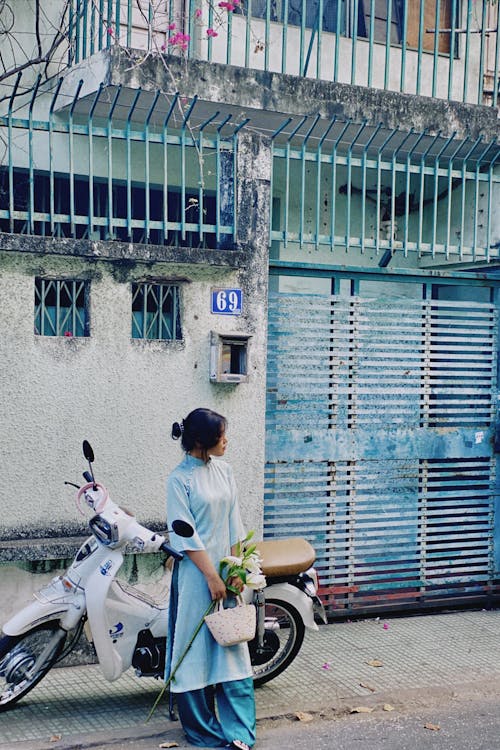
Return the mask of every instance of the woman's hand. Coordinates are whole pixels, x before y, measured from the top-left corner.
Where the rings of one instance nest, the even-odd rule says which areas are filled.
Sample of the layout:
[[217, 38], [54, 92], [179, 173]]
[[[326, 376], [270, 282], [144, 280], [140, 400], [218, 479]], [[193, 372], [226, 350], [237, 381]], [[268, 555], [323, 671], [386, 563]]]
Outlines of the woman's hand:
[[239, 576], [232, 576], [228, 581], [228, 587], [232, 587], [231, 588], [236, 590], [240, 595], [243, 590], [245, 585]]
[[212, 600], [216, 600], [225, 599], [227, 594], [226, 585], [220, 576], [216, 573], [206, 577], [207, 583], [211, 594]]

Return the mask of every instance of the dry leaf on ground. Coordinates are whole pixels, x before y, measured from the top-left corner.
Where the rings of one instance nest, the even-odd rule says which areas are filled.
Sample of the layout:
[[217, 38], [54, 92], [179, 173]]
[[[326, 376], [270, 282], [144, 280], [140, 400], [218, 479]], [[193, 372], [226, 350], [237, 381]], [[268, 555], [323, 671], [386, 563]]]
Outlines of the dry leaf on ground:
[[373, 712], [374, 708], [365, 706], [357, 706], [359, 707], [352, 708], [350, 712], [351, 713], [369, 713]]
[[369, 666], [376, 667], [381, 667], [383, 666], [383, 662], [382, 661], [375, 659], [369, 660], [371, 661], [366, 662]]
[[373, 693], [376, 692], [376, 688], [368, 684], [361, 682], [358, 684], [365, 689], [366, 689]]
[[423, 728], [434, 731], [439, 731], [441, 726], [430, 723], [426, 723]]
[[62, 735], [58, 734], [56, 735], [52, 735], [49, 740], [49, 742], [57, 742], [62, 739]]
[[388, 711], [389, 712], [395, 710], [394, 708], [395, 707], [390, 704], [386, 703], [385, 705], [384, 703], [383, 709], [384, 711]]
[[304, 722], [308, 722], [313, 721], [314, 717], [309, 713], [303, 712], [296, 712], [296, 716], [299, 721]]
[[164, 742], [159, 745], [159, 748], [168, 748], [179, 747], [178, 743], [176, 742]]

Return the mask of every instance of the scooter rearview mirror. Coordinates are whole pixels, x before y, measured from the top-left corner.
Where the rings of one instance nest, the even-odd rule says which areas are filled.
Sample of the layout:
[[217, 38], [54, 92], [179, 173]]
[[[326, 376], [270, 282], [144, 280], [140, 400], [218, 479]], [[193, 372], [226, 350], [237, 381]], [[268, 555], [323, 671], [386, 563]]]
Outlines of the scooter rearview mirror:
[[193, 527], [188, 523], [184, 521], [180, 520], [174, 520], [172, 523], [172, 530], [179, 536], [187, 538], [192, 536], [194, 532]]
[[89, 463], [92, 463], [94, 460], [94, 453], [92, 448], [90, 444], [87, 440], [83, 440], [83, 452], [84, 456]]

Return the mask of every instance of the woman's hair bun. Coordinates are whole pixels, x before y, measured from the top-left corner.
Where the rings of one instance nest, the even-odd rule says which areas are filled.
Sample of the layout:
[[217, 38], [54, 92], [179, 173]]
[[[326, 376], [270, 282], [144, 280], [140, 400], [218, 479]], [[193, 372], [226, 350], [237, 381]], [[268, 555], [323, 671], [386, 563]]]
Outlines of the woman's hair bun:
[[174, 422], [172, 426], [171, 435], [174, 440], [180, 439], [183, 433], [183, 424], [178, 422]]

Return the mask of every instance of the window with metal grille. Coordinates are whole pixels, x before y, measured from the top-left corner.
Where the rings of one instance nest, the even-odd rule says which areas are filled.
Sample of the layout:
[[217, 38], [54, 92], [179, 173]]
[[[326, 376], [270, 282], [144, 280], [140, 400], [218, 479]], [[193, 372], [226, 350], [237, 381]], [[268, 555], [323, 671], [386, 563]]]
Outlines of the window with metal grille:
[[89, 282], [78, 280], [56, 280], [40, 278], [35, 278], [34, 326], [35, 334], [45, 336], [85, 337], [90, 335], [88, 298], [89, 294]]
[[134, 283], [132, 287], [132, 338], [164, 340], [182, 340], [179, 302], [179, 287], [170, 284]]

